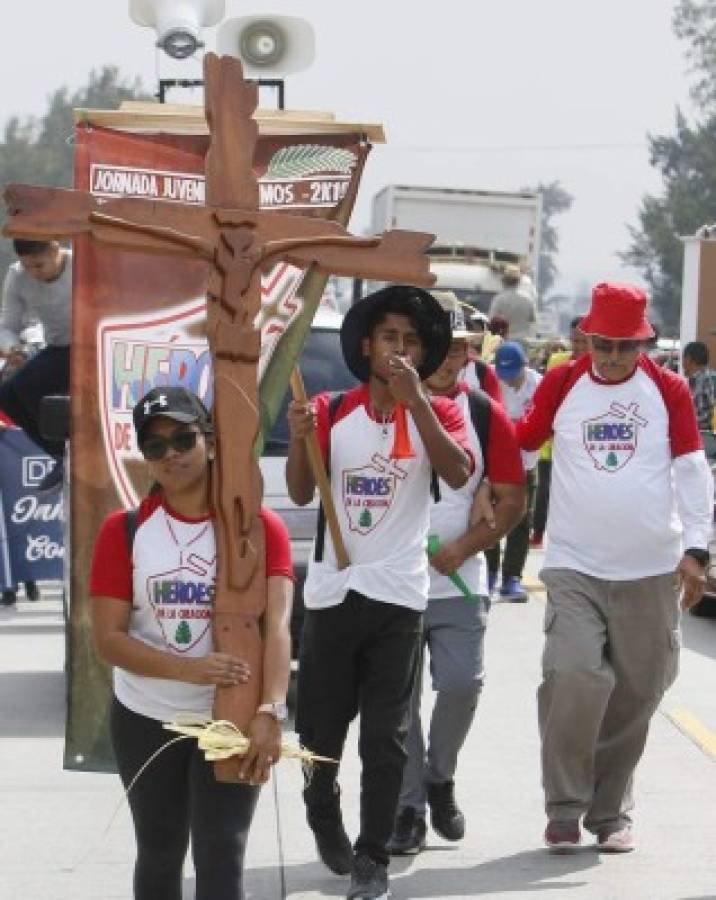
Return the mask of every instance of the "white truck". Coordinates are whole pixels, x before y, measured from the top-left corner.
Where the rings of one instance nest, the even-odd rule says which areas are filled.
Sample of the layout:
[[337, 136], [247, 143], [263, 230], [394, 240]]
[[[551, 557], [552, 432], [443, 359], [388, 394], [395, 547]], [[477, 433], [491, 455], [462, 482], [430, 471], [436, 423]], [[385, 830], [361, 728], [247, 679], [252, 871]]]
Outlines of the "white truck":
[[524, 274], [524, 288], [533, 291], [537, 281], [540, 240], [541, 194], [526, 192], [507, 192], [397, 185], [388, 185], [373, 197], [370, 232], [378, 234], [392, 228], [408, 229], [436, 234], [436, 241], [429, 251], [431, 271], [437, 276], [436, 288], [454, 291], [459, 298], [486, 313], [493, 295], [502, 289], [501, 277], [506, 265], [518, 265]]

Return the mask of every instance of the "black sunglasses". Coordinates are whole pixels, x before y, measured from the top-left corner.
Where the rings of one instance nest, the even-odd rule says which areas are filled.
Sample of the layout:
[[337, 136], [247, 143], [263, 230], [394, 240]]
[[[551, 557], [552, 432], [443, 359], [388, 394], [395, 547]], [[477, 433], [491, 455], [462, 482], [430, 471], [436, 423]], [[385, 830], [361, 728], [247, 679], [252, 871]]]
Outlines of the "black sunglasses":
[[170, 447], [180, 454], [184, 454], [195, 448], [199, 434], [197, 431], [180, 431], [167, 438], [159, 436], [152, 436], [142, 442], [140, 449], [145, 459], [152, 461], [158, 461], [164, 458]]
[[592, 341], [593, 348], [599, 352], [606, 353], [611, 353], [615, 350], [620, 354], [629, 353], [639, 349], [641, 342], [637, 340], [618, 340], [614, 341], [600, 338], [593, 338]]

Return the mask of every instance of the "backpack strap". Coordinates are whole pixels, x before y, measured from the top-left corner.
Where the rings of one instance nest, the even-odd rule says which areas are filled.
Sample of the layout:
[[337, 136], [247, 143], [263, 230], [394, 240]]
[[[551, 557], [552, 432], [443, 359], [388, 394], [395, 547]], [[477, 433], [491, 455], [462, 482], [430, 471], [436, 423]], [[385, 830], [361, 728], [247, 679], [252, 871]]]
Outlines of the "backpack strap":
[[[326, 524], [325, 515], [323, 504], [319, 502], [316, 537], [314, 547], [314, 562], [321, 562], [323, 558], [325, 539]], [[328, 448], [326, 462], [326, 472], [330, 480], [330, 431], [334, 422], [341, 403], [345, 395], [345, 392], [333, 392], [329, 395], [328, 414], [328, 423], [329, 433]]]
[[[482, 390], [478, 391], [471, 389], [467, 392], [470, 415], [480, 444], [483, 462], [483, 474], [486, 474], [487, 464], [487, 452], [491, 415], [491, 402], [489, 396]], [[431, 480], [430, 489], [433, 500], [437, 503], [441, 501], [439, 478], [434, 468], [431, 471]], [[482, 363], [484, 373], [487, 365], [480, 360], [475, 360], [476, 372], [481, 373], [477, 363]]]
[[482, 388], [485, 375], [488, 369], [487, 362], [479, 358], [474, 361], [474, 365], [477, 378], [479, 384]]
[[435, 503], [440, 502], [441, 496], [439, 482], [439, 477], [435, 469], [431, 468], [430, 491], [432, 498]]
[[132, 554], [134, 540], [138, 526], [138, 519], [139, 511], [137, 507], [126, 511], [125, 514], [125, 534], [128, 552], [130, 559]]
[[470, 390], [468, 394], [468, 406], [472, 423], [477, 435], [483, 459], [483, 474], [487, 474], [488, 447], [491, 418], [491, 402], [487, 393]]

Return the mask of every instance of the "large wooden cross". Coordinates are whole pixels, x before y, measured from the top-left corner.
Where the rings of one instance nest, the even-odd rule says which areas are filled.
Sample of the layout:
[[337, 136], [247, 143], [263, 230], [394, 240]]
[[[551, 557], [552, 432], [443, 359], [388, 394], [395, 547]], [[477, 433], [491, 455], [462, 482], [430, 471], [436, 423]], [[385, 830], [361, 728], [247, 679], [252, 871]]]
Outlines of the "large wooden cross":
[[[327, 274], [358, 275], [369, 279], [425, 285], [432, 283], [425, 252], [434, 236], [394, 230], [376, 238], [352, 238], [337, 221], [260, 210], [258, 186], [252, 166], [258, 128], [252, 117], [257, 105], [257, 86], [244, 80], [239, 60], [207, 53], [204, 61], [205, 111], [211, 137], [205, 164], [207, 204], [200, 206], [139, 199], [101, 199], [81, 191], [12, 185], [4, 190], [9, 216], [4, 232], [7, 236], [34, 239], [65, 238], [88, 235], [100, 242], [126, 249], [204, 259], [210, 270], [207, 292], [207, 330], [214, 368], [214, 419], [217, 441], [212, 492], [217, 534], [217, 586], [213, 624], [216, 649], [246, 657], [254, 674], [248, 685], [217, 690], [214, 714], [245, 728], [260, 701], [262, 654], [260, 622], [266, 603], [263, 529], [258, 515], [262, 496], [261, 475], [252, 449], [259, 425], [257, 370], [261, 335], [255, 324], [260, 307], [260, 274], [281, 259], [303, 268], [312, 266]], [[235, 780], [236, 762], [217, 763], [217, 778]]]

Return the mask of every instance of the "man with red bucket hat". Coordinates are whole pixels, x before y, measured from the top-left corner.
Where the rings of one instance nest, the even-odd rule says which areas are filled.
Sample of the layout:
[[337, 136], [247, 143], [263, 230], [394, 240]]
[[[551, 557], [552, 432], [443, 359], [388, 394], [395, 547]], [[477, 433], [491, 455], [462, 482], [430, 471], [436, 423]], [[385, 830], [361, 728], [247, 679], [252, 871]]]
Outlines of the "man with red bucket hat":
[[593, 288], [591, 308], [580, 327], [588, 337], [590, 353], [547, 371], [534, 396], [532, 406], [516, 426], [522, 448], [537, 449], [547, 438], [554, 436], [552, 488], [547, 527], [547, 548], [541, 577], [547, 588], [542, 682], [538, 691], [538, 712], [542, 749], [542, 772], [547, 818], [545, 844], [554, 852], [568, 852], [581, 844], [580, 823], [596, 836], [599, 850], [622, 853], [635, 848], [631, 821], [633, 773], [642, 754], [651, 717], [677, 674], [679, 647], [679, 592], [684, 610], [699, 601], [704, 587], [713, 504], [713, 484], [703, 450], [687, 384], [681, 376], [655, 365], [640, 348], [654, 332], [646, 318], [646, 294], [632, 285], [602, 283]]

